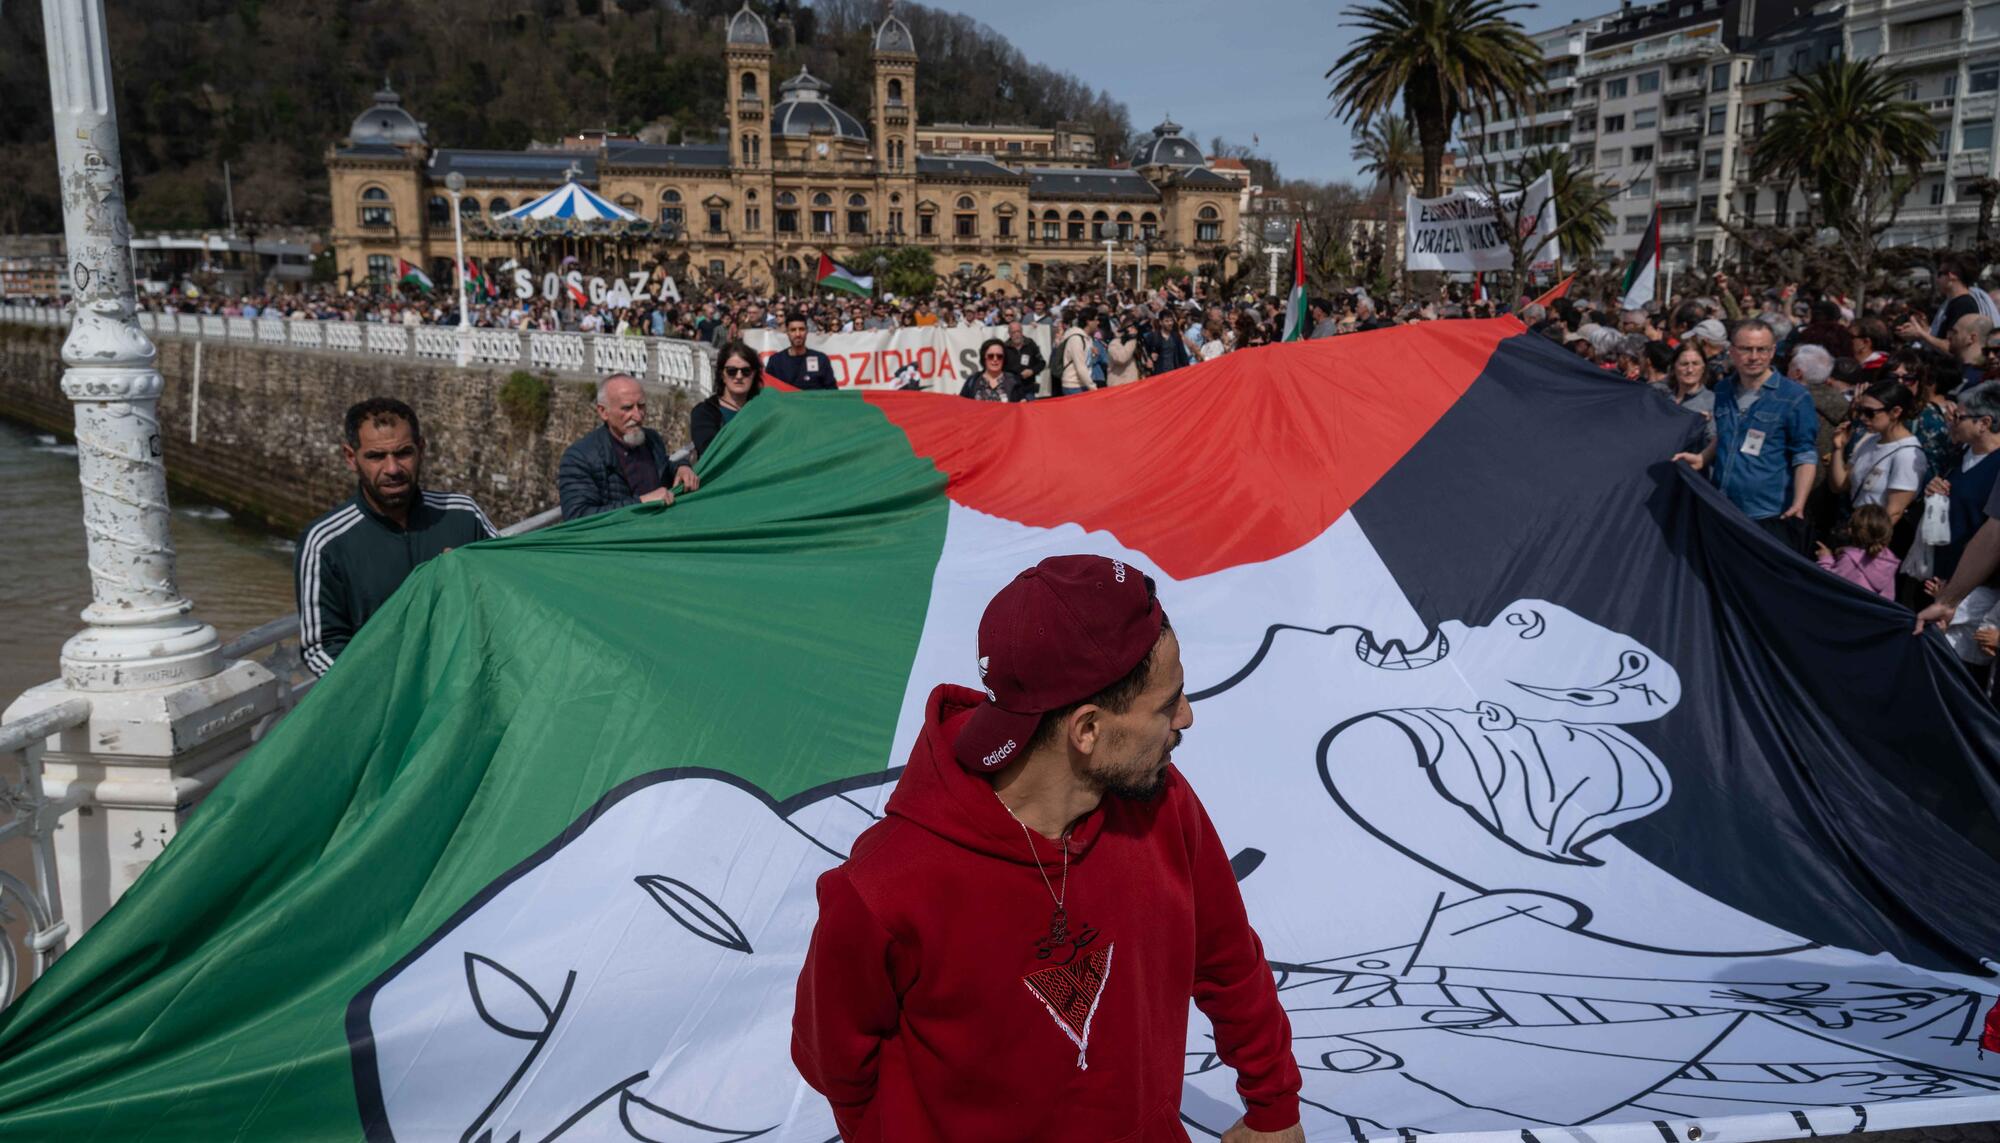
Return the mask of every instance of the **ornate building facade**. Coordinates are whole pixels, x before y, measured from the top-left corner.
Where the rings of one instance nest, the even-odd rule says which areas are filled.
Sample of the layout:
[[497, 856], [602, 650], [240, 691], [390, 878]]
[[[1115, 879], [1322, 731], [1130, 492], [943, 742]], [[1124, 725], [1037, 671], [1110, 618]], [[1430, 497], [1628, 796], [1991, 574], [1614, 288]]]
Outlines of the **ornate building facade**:
[[344, 284], [394, 281], [399, 258], [424, 268], [440, 283], [449, 282], [453, 237], [448, 177], [461, 175], [467, 254], [490, 267], [511, 257], [525, 264], [557, 261], [489, 221], [560, 186], [567, 177], [652, 223], [650, 232], [570, 250], [605, 275], [683, 262], [691, 279], [730, 279], [755, 289], [810, 276], [822, 251], [843, 262], [867, 246], [913, 246], [928, 251], [939, 274], [983, 277], [988, 288], [1018, 293], [1058, 266], [1103, 266], [1110, 237], [1118, 276], [1129, 283], [1139, 263], [1191, 271], [1238, 259], [1239, 180], [1210, 169], [1199, 148], [1171, 120], [1158, 125], [1124, 168], [1099, 167], [1091, 137], [1072, 128], [918, 126], [919, 65], [909, 28], [890, 15], [873, 34], [871, 94], [866, 123], [828, 99], [829, 85], [809, 74], [776, 77], [771, 37], [764, 20], [745, 5], [726, 26], [727, 122], [723, 142], [667, 145], [614, 137], [566, 141], [560, 148], [486, 151], [432, 147], [424, 127], [386, 87], [327, 155], [337, 270]]

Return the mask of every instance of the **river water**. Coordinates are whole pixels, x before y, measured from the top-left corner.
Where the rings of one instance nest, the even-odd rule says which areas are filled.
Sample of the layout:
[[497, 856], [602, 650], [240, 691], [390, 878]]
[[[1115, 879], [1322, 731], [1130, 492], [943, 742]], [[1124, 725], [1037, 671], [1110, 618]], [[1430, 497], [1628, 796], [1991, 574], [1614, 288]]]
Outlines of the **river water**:
[[[91, 600], [74, 445], [15, 422], [0, 420], [0, 710], [25, 688], [57, 677], [59, 648], [82, 625], [78, 614]], [[176, 491], [173, 496], [172, 536], [177, 550], [179, 587], [196, 602], [195, 615], [216, 627], [224, 639], [294, 610], [291, 541], [234, 521], [227, 511]]]

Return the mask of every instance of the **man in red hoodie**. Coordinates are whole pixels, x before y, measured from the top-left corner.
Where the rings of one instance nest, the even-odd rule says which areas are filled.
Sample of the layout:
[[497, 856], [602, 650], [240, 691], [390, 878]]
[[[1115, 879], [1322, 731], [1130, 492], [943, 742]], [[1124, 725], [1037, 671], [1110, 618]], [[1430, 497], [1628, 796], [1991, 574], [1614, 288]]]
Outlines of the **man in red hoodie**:
[[[792, 1056], [803, 1077], [830, 1100], [844, 1141], [876, 1143], [1186, 1143], [1179, 1112], [1187, 1055], [1212, 1051], [1235, 1070], [1247, 1113], [1224, 1137], [1225, 1143], [1303, 1143], [1290, 1027], [1218, 835], [1170, 755], [1192, 720], [1177, 641], [1147, 575], [1103, 556], [1052, 557], [1019, 575], [990, 602], [979, 626], [978, 653], [985, 694], [946, 683], [930, 693], [923, 730], [881, 820], [856, 840], [850, 859], [818, 880], [820, 915], [798, 985]], [[1214, 1025], [1213, 1044], [1187, 1040], [1190, 997]]]

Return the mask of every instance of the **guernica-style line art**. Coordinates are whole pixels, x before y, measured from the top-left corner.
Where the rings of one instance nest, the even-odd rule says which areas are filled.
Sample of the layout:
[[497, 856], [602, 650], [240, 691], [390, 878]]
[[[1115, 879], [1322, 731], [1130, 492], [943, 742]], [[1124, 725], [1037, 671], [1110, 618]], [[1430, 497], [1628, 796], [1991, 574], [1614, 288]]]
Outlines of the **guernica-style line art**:
[[[1653, 651], [1551, 603], [1520, 601], [1483, 628], [1447, 622], [1414, 647], [1355, 625], [1271, 627], [1253, 656], [1220, 682], [1194, 694], [1197, 723], [1176, 755], [1224, 837], [1291, 1019], [1311, 1139], [1411, 1139], [1425, 1133], [1554, 1143], [1553, 1129], [1589, 1125], [1599, 1143], [1689, 1138], [1681, 1125], [1732, 1119], [1736, 1138], [1832, 1134], [1888, 1123], [1911, 1101], [1964, 1097], [2000, 1100], [2000, 1062], [1972, 1050], [1985, 1004], [1976, 983], [1809, 941], [1720, 903], [1619, 843], [1616, 831], [1672, 800], [1671, 768], [1624, 728], [1663, 717], [1681, 700], [1679, 675]], [[828, 1106], [796, 1076], [788, 1055], [794, 986], [816, 916], [814, 883], [877, 817], [898, 771], [871, 774], [777, 802], [726, 772], [675, 768], [630, 780], [487, 889], [349, 1005], [349, 1031], [363, 1122], [372, 1140], [824, 1143], [837, 1136]], [[1195, 1137], [1219, 1136], [1242, 1112], [1198, 1012], [1191, 1018], [1183, 1118]]]

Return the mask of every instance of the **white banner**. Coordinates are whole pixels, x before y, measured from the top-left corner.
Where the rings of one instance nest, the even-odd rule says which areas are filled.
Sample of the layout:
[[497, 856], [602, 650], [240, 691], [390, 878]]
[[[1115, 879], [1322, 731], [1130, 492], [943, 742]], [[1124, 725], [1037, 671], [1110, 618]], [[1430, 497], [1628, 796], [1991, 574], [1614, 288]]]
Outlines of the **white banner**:
[[[807, 345], [828, 355], [832, 362], [835, 378], [841, 388], [885, 389], [897, 387], [897, 376], [907, 367], [913, 367], [927, 390], [957, 394], [966, 378], [980, 371], [979, 348], [987, 339], [1007, 336], [1005, 327], [949, 328], [938, 326], [810, 335]], [[787, 348], [790, 342], [782, 330], [746, 330], [745, 342], [766, 358]], [[1051, 355], [1052, 340], [1049, 326], [1023, 325], [1025, 335], [1040, 346], [1046, 361]], [[1047, 370], [1035, 379], [1039, 387], [1046, 388]]]
[[1465, 189], [1436, 199], [1421, 199], [1412, 194], [1406, 198], [1406, 268], [1415, 271], [1512, 271], [1513, 257], [1501, 224], [1517, 225], [1531, 241], [1539, 234], [1542, 239], [1530, 269], [1545, 270], [1560, 268], [1555, 232], [1558, 225], [1552, 194], [1552, 178], [1546, 171], [1523, 191], [1501, 194], [1502, 215], [1497, 219], [1490, 197], [1475, 189]]

